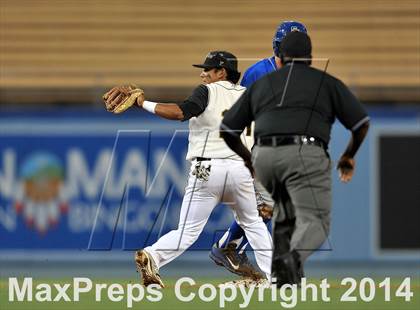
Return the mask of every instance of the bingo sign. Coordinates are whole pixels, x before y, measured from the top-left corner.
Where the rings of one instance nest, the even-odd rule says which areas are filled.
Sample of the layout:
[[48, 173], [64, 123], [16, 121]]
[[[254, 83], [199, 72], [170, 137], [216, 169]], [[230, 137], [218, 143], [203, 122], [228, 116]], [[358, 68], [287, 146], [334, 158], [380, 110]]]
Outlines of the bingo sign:
[[[42, 122], [30, 122], [26, 119], [8, 124], [2, 123], [0, 134], [0, 249], [68, 249], [107, 250], [115, 248], [129, 250], [141, 248], [154, 242], [160, 236], [177, 227], [181, 203], [190, 163], [185, 160], [188, 143], [188, 131], [174, 129], [169, 122], [136, 123], [131, 126], [124, 123], [125, 130], [111, 121], [104, 126], [103, 122], [75, 123], [46, 124]], [[208, 249], [223, 229], [228, 228], [232, 218], [227, 208], [216, 208], [203, 233], [192, 249]]]

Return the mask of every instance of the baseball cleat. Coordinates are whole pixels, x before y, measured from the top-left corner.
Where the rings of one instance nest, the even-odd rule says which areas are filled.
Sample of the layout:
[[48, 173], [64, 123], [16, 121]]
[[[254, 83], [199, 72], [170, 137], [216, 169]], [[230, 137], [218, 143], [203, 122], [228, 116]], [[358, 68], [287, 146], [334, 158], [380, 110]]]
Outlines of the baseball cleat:
[[164, 288], [164, 285], [158, 272], [158, 269], [151, 255], [144, 250], [140, 250], [135, 252], [135, 260], [137, 271], [142, 273], [143, 285], [147, 287], [148, 285], [153, 284], [157, 284]]
[[249, 261], [247, 257], [245, 252], [239, 254], [236, 248], [236, 243], [229, 243], [226, 248], [220, 248], [213, 246], [209, 255], [210, 257], [217, 265], [225, 267], [226, 269], [235, 274], [245, 277], [255, 279], [259, 279], [264, 278], [262, 274], [258, 272], [255, 268]]

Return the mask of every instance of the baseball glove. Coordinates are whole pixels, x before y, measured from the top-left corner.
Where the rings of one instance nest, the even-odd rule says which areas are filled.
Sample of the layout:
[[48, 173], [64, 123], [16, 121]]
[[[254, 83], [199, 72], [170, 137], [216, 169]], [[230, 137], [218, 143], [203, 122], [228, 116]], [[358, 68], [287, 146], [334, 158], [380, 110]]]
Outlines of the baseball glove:
[[118, 114], [124, 112], [133, 105], [134, 105], [139, 97], [143, 96], [144, 100], [144, 92], [143, 90], [132, 85], [127, 86], [120, 86], [114, 87], [109, 91], [103, 95], [103, 98], [107, 111]]

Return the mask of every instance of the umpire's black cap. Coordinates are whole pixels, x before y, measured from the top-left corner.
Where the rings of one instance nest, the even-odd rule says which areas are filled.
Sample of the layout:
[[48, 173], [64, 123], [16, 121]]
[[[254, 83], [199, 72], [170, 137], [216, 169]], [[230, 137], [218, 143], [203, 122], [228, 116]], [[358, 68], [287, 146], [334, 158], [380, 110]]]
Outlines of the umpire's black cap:
[[294, 31], [287, 34], [281, 42], [280, 47], [280, 53], [283, 57], [292, 58], [311, 58], [312, 50], [312, 46], [310, 37], [306, 33]]
[[206, 58], [203, 64], [193, 64], [194, 67], [209, 69], [216, 68], [224, 68], [229, 71], [236, 72], [238, 72], [238, 64], [236, 56], [235, 57], [232, 53], [225, 51], [211, 51], [211, 52], [207, 54]]

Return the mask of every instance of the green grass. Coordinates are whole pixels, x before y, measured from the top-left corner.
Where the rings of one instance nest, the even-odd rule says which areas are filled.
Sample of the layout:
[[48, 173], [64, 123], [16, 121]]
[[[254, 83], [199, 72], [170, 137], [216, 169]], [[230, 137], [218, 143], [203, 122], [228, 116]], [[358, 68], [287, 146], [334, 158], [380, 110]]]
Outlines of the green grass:
[[[357, 302], [340, 302], [340, 298], [349, 286], [341, 286], [338, 280], [329, 279], [330, 287], [327, 294], [331, 298], [331, 302], [313, 301], [300, 302], [300, 291], [297, 296], [298, 302], [294, 309], [308, 309], [315, 310], [342, 309], [385, 310], [389, 309], [396, 310], [420, 309], [420, 278], [411, 278], [411, 291], [415, 294], [409, 303], [400, 297], [395, 297], [395, 293], [402, 279], [392, 279], [391, 286], [391, 301], [385, 303], [384, 290], [377, 285], [384, 279], [378, 278], [376, 282], [376, 292], [374, 300], [370, 302], [362, 302], [359, 297]], [[102, 310], [111, 309], [127, 309], [126, 294], [121, 302], [113, 302], [109, 300], [105, 289], [102, 294], [102, 302], [96, 302], [94, 289], [89, 293], [81, 295], [79, 302], [34, 302], [8, 302], [8, 280], [3, 278], [0, 282], [0, 310], [17, 309], [28, 309], [32, 310], [43, 309], [98, 309]], [[192, 287], [187, 285], [181, 289], [184, 296], [191, 292], [196, 293], [196, 298], [190, 302], [182, 302], [176, 298], [174, 290], [176, 279], [164, 279], [167, 287], [162, 291], [163, 297], [159, 302], [150, 302], [144, 298], [141, 302], [133, 302], [133, 309], [167, 309], [171, 310], [180, 309], [197, 309], [202, 310], [219, 308], [219, 290], [214, 301], [210, 302], [203, 302], [198, 297], [199, 286], [205, 283], [211, 283], [216, 285], [229, 279], [211, 279], [202, 278], [194, 280], [198, 283]], [[251, 301], [246, 309], [284, 309], [279, 301], [271, 301], [271, 290], [267, 290], [264, 295], [264, 301], [258, 301], [258, 294], [254, 293]], [[103, 283], [119, 283], [126, 289], [127, 283], [135, 283], [136, 279], [91, 279], [94, 284]], [[35, 287], [40, 283], [46, 283], [50, 284], [57, 283], [72, 283], [73, 278], [63, 279], [34, 279], [34, 297], [36, 292]], [[238, 296], [235, 301], [226, 303], [225, 309], [238, 309], [243, 300], [238, 289]], [[320, 284], [320, 279], [308, 279], [309, 283]], [[68, 291], [69, 298], [73, 296], [72, 285]], [[352, 295], [359, 296], [358, 287]], [[52, 288], [52, 299], [56, 294], [56, 290]], [[22, 278], [18, 283], [22, 286]], [[321, 297], [320, 291], [317, 298]]]

